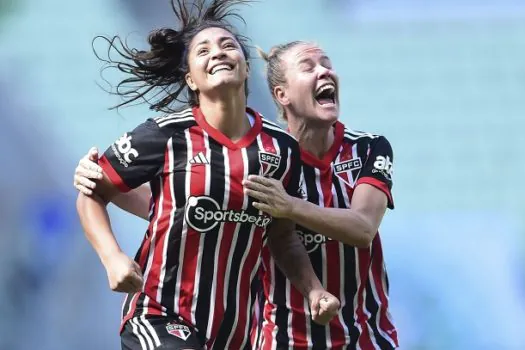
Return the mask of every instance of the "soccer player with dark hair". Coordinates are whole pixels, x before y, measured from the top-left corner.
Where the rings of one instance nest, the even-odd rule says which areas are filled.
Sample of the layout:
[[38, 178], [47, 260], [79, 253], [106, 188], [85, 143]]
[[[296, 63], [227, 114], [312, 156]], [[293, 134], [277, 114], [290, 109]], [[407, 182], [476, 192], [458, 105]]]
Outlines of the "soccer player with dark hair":
[[[116, 37], [107, 41], [122, 57], [121, 61], [107, 59], [106, 63], [130, 75], [118, 85], [117, 93], [125, 99], [122, 105], [141, 100], [148, 102], [153, 110], [168, 112], [165, 116], [149, 119], [111, 145], [99, 160], [102, 171], [97, 176], [96, 188], [88, 195], [80, 192], [76, 208], [87, 237], [102, 261], [112, 290], [128, 293], [123, 306], [121, 336], [123, 349], [238, 349], [249, 347], [249, 334], [262, 251], [267, 246], [279, 266], [309, 303], [313, 320], [325, 324], [337, 313], [339, 301], [324, 290], [313, 270], [305, 249], [294, 231], [294, 223], [287, 219], [273, 218], [253, 207], [253, 200], [244, 191], [242, 183], [251, 174], [257, 174], [280, 181], [292, 197], [298, 193], [300, 162], [297, 142], [285, 132], [246, 106], [247, 95], [246, 82], [249, 74], [248, 53], [245, 41], [225, 19], [235, 14], [230, 6], [247, 1], [223, 0], [187, 2], [180, 0], [173, 2], [173, 9], [180, 23], [180, 29], [159, 29], [149, 35], [149, 51], [130, 49]], [[138, 207], [141, 215], [149, 220], [148, 228], [134, 260], [127, 257], [121, 250], [113, 234], [106, 206], [111, 201], [126, 201], [145, 190], [124, 194], [147, 183], [151, 194], [150, 206]], [[175, 102], [187, 103], [187, 108], [172, 109]]]

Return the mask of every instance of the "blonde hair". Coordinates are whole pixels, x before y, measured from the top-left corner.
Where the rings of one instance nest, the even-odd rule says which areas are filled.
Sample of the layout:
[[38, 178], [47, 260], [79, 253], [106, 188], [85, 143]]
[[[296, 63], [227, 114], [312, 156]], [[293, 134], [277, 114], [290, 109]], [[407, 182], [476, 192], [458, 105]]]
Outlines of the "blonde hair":
[[266, 70], [265, 68], [267, 83], [275, 103], [279, 111], [279, 121], [286, 122], [287, 118], [286, 114], [283, 108], [276, 99], [274, 95], [274, 88], [279, 85], [286, 85], [285, 70], [283, 66], [282, 56], [292, 48], [298, 45], [308, 44], [307, 42], [301, 41], [294, 41], [283, 44], [274, 46], [270, 49], [269, 53], [265, 53], [260, 47], [256, 47], [258, 54], [266, 63]]

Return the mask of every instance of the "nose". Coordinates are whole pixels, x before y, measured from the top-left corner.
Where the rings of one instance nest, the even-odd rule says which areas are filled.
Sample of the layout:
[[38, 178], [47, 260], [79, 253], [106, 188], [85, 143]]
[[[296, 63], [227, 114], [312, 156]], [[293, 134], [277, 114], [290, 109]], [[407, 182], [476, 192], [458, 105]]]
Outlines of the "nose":
[[330, 79], [332, 76], [332, 70], [325, 67], [321, 65], [318, 65], [318, 70], [317, 68], [318, 74], [318, 78], [319, 80], [324, 79]]
[[212, 59], [220, 59], [225, 57], [226, 55], [222, 48], [218, 46], [217, 46], [212, 49], [211, 56]]

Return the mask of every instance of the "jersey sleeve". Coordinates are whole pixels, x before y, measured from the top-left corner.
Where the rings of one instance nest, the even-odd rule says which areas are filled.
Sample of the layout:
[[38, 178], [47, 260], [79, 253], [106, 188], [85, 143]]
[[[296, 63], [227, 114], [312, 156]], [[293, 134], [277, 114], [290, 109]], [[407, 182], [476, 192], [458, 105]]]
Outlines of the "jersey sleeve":
[[392, 181], [393, 169], [393, 150], [388, 140], [381, 135], [370, 144], [370, 151], [357, 181], [356, 187], [360, 184], [365, 183], [373, 186], [384, 192], [388, 199], [388, 208], [393, 210], [394, 206], [393, 197], [391, 191], [393, 183]]
[[110, 179], [122, 192], [126, 192], [139, 186], [151, 180], [155, 177], [161, 174], [165, 159], [165, 152], [168, 139], [154, 120], [150, 119], [141, 124], [132, 131], [124, 134], [110, 146], [99, 160], [99, 164]]
[[300, 184], [301, 161], [299, 148], [298, 143], [294, 142], [291, 147], [290, 162], [290, 167], [283, 183], [285, 189], [288, 194], [294, 197], [301, 197], [299, 190], [300, 189], [299, 182]]

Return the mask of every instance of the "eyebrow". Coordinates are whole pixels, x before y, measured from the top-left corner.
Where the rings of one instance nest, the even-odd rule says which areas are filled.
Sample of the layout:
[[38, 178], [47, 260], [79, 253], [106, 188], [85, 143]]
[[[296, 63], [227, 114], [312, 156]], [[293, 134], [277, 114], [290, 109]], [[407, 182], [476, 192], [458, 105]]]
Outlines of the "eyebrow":
[[[227, 40], [231, 40], [234, 41], [234, 38], [233, 38], [229, 36], [224, 36], [219, 38], [219, 43], [221, 43]], [[205, 44], [209, 44], [210, 43], [209, 39], [206, 39], [194, 45], [194, 47]]]

